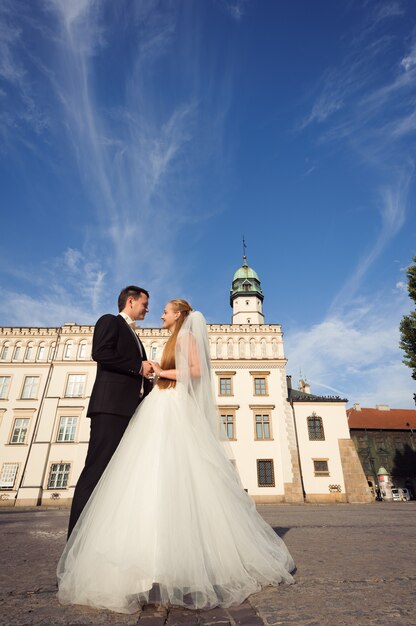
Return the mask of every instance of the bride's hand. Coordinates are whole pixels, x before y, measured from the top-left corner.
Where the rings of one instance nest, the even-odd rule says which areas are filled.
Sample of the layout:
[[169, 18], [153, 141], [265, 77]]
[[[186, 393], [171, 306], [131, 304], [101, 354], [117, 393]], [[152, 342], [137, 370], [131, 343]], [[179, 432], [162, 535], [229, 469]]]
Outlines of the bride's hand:
[[158, 376], [159, 376], [162, 369], [160, 366], [160, 364], [154, 361], [150, 361], [150, 362], [152, 365], [154, 373]]

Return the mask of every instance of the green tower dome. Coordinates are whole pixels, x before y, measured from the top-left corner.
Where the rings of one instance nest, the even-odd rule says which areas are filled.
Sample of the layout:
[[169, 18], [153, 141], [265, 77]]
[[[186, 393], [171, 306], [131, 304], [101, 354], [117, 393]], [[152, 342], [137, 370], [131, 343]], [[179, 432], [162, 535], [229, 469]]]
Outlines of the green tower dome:
[[264, 298], [259, 277], [255, 270], [247, 265], [246, 258], [244, 255], [243, 260], [243, 265], [237, 269], [234, 275], [230, 292], [230, 304], [233, 305], [233, 300], [239, 296], [256, 296], [263, 302]]
[[250, 268], [246, 263], [236, 270], [236, 271], [233, 278], [233, 282], [238, 279], [254, 279], [260, 283], [260, 280], [257, 273], [254, 269]]

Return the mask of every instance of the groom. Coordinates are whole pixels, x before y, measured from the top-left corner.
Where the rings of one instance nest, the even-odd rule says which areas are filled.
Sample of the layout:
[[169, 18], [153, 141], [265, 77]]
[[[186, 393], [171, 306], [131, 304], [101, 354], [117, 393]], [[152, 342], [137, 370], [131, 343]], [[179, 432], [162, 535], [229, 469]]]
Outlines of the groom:
[[149, 293], [144, 289], [136, 286], [129, 286], [121, 291], [118, 300], [119, 315], [104, 314], [96, 323], [93, 337], [92, 356], [97, 363], [97, 371], [88, 409], [87, 416], [91, 418], [90, 439], [84, 468], [77, 483], [72, 503], [68, 532], [69, 537], [83, 509], [117, 447], [132, 416], [140, 402], [151, 390], [152, 384], [147, 378], [153, 371], [142, 343], [132, 327], [136, 320], [143, 320], [148, 310]]

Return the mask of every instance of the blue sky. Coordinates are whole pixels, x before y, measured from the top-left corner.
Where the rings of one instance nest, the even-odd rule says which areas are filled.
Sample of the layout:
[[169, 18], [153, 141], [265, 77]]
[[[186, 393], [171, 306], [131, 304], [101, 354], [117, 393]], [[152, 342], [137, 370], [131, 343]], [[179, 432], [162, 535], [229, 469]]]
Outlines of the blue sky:
[[131, 282], [151, 290], [151, 310], [144, 325], [158, 325], [162, 305], [171, 297], [185, 297], [212, 322], [230, 322], [229, 289], [234, 272], [241, 263], [243, 234], [247, 242], [247, 259], [263, 280], [265, 322], [283, 324], [288, 370], [297, 381], [300, 368], [316, 393], [336, 393], [369, 407], [379, 403], [412, 408], [414, 385], [398, 347], [400, 318], [413, 307], [406, 290], [405, 271], [415, 253], [416, 6], [413, 0], [163, 0], [1, 0], [0, 9], [0, 192], [2, 211], [0, 262], [0, 325], [60, 325], [65, 322], [92, 323], [104, 312], [114, 311], [118, 290]]

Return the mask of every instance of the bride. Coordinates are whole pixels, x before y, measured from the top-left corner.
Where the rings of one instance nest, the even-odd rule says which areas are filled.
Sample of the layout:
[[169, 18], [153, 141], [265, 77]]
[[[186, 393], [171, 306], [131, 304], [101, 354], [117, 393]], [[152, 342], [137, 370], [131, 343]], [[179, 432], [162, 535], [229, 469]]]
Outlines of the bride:
[[163, 327], [172, 333], [164, 349], [161, 365], [153, 363], [156, 381], [153, 391], [143, 401], [131, 420], [123, 438], [74, 529], [58, 564], [59, 599], [62, 604], [79, 604], [132, 614], [144, 604], [155, 600], [162, 605], [178, 605], [193, 609], [208, 609], [218, 606], [227, 607], [241, 602], [264, 586], [293, 581], [291, 574], [294, 563], [284, 543], [257, 512], [254, 503], [241, 486], [238, 475], [228, 456], [212, 388], [208, 337], [205, 318], [184, 300], [179, 299], [168, 302], [162, 315]]

